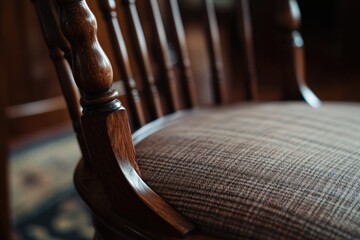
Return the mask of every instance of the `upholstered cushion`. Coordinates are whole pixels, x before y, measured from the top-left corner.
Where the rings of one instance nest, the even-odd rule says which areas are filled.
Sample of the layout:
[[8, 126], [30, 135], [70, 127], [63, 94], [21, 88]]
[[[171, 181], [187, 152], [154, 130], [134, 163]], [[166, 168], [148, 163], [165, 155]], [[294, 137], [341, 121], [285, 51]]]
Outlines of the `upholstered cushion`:
[[178, 118], [167, 126], [144, 139], [136, 145], [137, 160], [145, 182], [179, 211], [206, 232], [228, 239], [250, 238], [263, 239], [347, 239], [360, 238], [360, 104], [325, 104], [321, 109], [312, 109], [303, 103], [269, 103], [240, 105], [217, 109], [197, 110]]

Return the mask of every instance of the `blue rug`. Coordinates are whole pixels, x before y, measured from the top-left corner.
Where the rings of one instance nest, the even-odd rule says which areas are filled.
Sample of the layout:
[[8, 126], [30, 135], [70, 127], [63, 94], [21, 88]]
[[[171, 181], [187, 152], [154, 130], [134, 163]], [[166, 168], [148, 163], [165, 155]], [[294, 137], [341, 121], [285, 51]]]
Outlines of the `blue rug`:
[[10, 157], [11, 199], [12, 216], [18, 240], [58, 240], [62, 239], [81, 240], [92, 239], [94, 231], [91, 222], [90, 213], [74, 189], [72, 181], [74, 169], [81, 155], [74, 134], [67, 132], [62, 134], [37, 140], [13, 150]]

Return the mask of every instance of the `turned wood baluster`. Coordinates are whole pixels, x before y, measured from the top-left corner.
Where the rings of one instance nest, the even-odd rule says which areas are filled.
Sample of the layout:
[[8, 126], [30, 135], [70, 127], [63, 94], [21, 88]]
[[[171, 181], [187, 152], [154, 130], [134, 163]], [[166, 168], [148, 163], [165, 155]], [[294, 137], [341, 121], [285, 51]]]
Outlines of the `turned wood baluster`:
[[142, 126], [146, 123], [141, 101], [132, 72], [130, 65], [127, 51], [120, 27], [117, 16], [116, 7], [116, 0], [97, 0], [98, 4], [103, 14], [108, 30], [116, 62], [123, 80], [127, 94], [130, 111], [133, 117], [132, 121], [135, 129]]
[[131, 42], [136, 50], [136, 56], [139, 66], [145, 90], [146, 101], [147, 101], [150, 113], [151, 119], [155, 119], [164, 115], [160, 98], [156, 85], [155, 81], [155, 77], [151, 67], [150, 59], [147, 48], [144, 34], [141, 25], [135, 3], [135, 0], [123, 0], [122, 2], [125, 9], [126, 18], [130, 27], [130, 36], [132, 40]]
[[[74, 77], [77, 85], [82, 92], [81, 101], [83, 108], [82, 122], [90, 157], [91, 165], [100, 180], [114, 213], [118, 214], [121, 218], [146, 231], [153, 231], [157, 229], [162, 229], [167, 233], [174, 236], [183, 236], [193, 230], [193, 225], [175, 211], [161, 198], [148, 187], [138, 175], [139, 171], [136, 164], [132, 138], [126, 112], [117, 98], [117, 92], [111, 88], [113, 77], [111, 64], [100, 46], [96, 35], [97, 27], [96, 20], [84, 0], [57, 0], [60, 9], [62, 28], [65, 36], [71, 45], [74, 65]], [[80, 192], [86, 201], [86, 193]], [[107, 219], [100, 219], [106, 223]]]
[[149, 3], [150, 4], [151, 20], [155, 34], [156, 41], [160, 54], [159, 59], [160, 57], [160, 66], [166, 83], [168, 87], [168, 91], [167, 101], [169, 102], [168, 107], [171, 111], [175, 111], [180, 110], [180, 104], [179, 100], [180, 100], [179, 92], [177, 86], [175, 75], [172, 63], [171, 64], [170, 57], [169, 48], [162, 19], [159, 7], [157, 0], [150, 0]]
[[317, 96], [308, 87], [306, 83], [305, 70], [304, 43], [303, 39], [299, 31], [301, 23], [301, 13], [298, 4], [296, 0], [279, 0], [278, 13], [278, 21], [281, 27], [285, 30], [287, 35], [290, 40], [292, 47], [293, 67], [295, 75], [296, 82], [299, 88], [301, 94], [305, 101], [311, 106], [315, 108], [320, 107], [321, 103]]
[[228, 93], [227, 93], [225, 77], [224, 70], [221, 48], [220, 38], [217, 20], [213, 0], [203, 0], [203, 7], [205, 14], [205, 18], [207, 38], [208, 49], [210, 57], [211, 71], [211, 81], [213, 89], [215, 103], [219, 104], [220, 103], [226, 103], [228, 100]]
[[81, 127], [80, 114], [79, 93], [75, 84], [70, 66], [65, 57], [70, 58], [71, 47], [62, 34], [60, 27], [59, 18], [56, 7], [52, 0], [32, 0], [39, 20], [44, 38], [49, 50], [51, 58], [54, 64], [60, 84], [67, 106], [73, 125], [74, 130], [77, 135], [78, 140], [84, 159], [87, 159], [87, 154], [88, 154], [85, 141], [83, 138], [82, 125]]
[[188, 50], [185, 33], [177, 0], [169, 0], [165, 1], [169, 10], [170, 15], [170, 19], [171, 26], [174, 30], [174, 36], [176, 51], [179, 55], [180, 78], [184, 104], [186, 108], [189, 108], [198, 105], [198, 100], [195, 87], [195, 83], [191, 67], [191, 63], [189, 55]]
[[253, 41], [252, 25], [251, 14], [248, 0], [239, 0], [236, 1], [239, 14], [238, 15], [239, 30], [240, 34], [239, 34], [242, 38], [243, 45], [244, 47], [245, 57], [247, 69], [248, 80], [250, 89], [250, 95], [251, 99], [255, 100], [259, 100], [258, 85], [258, 79], [256, 69]]

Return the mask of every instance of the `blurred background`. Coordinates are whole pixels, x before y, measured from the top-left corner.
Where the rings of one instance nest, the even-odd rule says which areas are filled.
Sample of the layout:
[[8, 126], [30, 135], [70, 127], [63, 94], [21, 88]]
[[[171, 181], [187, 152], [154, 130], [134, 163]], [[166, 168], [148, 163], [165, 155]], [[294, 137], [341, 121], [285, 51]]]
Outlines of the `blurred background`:
[[[0, 4], [0, 65], [2, 113], [1, 131], [2, 147], [8, 145], [8, 159], [0, 159], [7, 167], [10, 181], [11, 211], [17, 239], [90, 239], [93, 233], [86, 208], [78, 198], [72, 186], [72, 173], [80, 154], [71, 126], [56, 74], [43, 39], [37, 18], [31, 1], [15, 0], [2, 0]], [[321, 100], [332, 101], [360, 101], [360, 14], [360, 2], [356, 0], [319, 0], [315, 1], [298, 0], [303, 17], [301, 32], [305, 41], [306, 57], [306, 71], [308, 84]], [[261, 100], [300, 99], [292, 80], [282, 74], [282, 69], [286, 67], [286, 61], [281, 53], [283, 38], [276, 21], [276, 1], [260, 0], [252, 0], [250, 5], [253, 23], [254, 46], [256, 65], [258, 72]], [[231, 101], [246, 100], [246, 95], [243, 59], [236, 54], [243, 51], [236, 32], [230, 30], [236, 25], [237, 17], [234, 6], [234, 0], [217, 0], [216, 7], [224, 55], [226, 79], [234, 90]], [[210, 78], [209, 67], [199, 2], [192, 0], [179, 0], [187, 37], [193, 72], [199, 91], [200, 102], [205, 105], [211, 103], [210, 88], [204, 87]], [[88, 3], [98, 20], [99, 40], [109, 58], [113, 61], [110, 44], [101, 15], [94, 1], [89, 0]], [[146, 27], [147, 9], [139, 3], [138, 9]], [[114, 81], [120, 81], [119, 73], [114, 68]], [[148, 47], [152, 52], [152, 42], [148, 41]], [[151, 35], [151, 30], [145, 29], [146, 35]], [[114, 84], [122, 92], [121, 84]], [[119, 23], [123, 24], [121, 14]]]

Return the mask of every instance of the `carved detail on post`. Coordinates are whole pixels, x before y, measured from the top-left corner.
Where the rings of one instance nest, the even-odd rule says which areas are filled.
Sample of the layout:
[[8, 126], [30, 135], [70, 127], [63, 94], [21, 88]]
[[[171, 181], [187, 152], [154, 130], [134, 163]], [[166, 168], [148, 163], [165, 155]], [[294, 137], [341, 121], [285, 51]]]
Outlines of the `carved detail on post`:
[[100, 46], [96, 35], [97, 31], [97, 23], [95, 18], [89, 9], [85, 1], [67, 0], [58, 0], [62, 25], [62, 29], [72, 47], [74, 78], [82, 94], [81, 103], [83, 107], [83, 111], [84, 115], [94, 115], [114, 111], [121, 108], [121, 103], [116, 98], [118, 94], [115, 90], [111, 89], [113, 78], [113, 73], [111, 65], [107, 57]]
[[61, 32], [60, 25], [58, 17], [56, 8], [53, 1], [45, 0], [32, 0], [36, 10], [45, 40], [49, 50], [50, 54], [55, 66], [66, 102], [69, 110], [70, 116], [73, 122], [75, 131], [77, 134], [81, 134], [81, 126], [79, 126], [80, 117], [79, 96], [69, 65], [64, 59], [64, 55], [71, 53], [71, 48], [69, 44]]
[[[52, 0], [32, 0], [41, 25], [42, 31], [57, 73], [60, 84], [69, 112], [82, 154], [86, 164], [89, 164], [89, 158], [81, 122], [81, 118], [79, 98], [79, 93], [74, 81], [73, 75], [68, 62], [69, 61], [72, 62], [71, 55], [71, 48], [68, 42], [63, 35], [60, 26], [59, 18], [57, 10]], [[67, 58], [68, 61], [64, 59]]]
[[[81, 102], [84, 108], [84, 115], [81, 119], [91, 163], [91, 168], [86, 169], [78, 167], [75, 176], [75, 182], [81, 195], [90, 206], [99, 199], [98, 192], [104, 192], [107, 200], [106, 204], [110, 203], [111, 212], [123, 219], [136, 229], [147, 229], [143, 232], [150, 232], [160, 229], [172, 236], [184, 236], [194, 229], [194, 225], [178, 213], [167, 203], [147, 186], [139, 176], [140, 172], [135, 161], [135, 155], [126, 112], [117, 99], [117, 92], [111, 89], [112, 79], [112, 69], [109, 61], [98, 43], [96, 35], [96, 20], [84, 0], [58, 0], [61, 13], [61, 20], [64, 33], [72, 47], [74, 63], [75, 80], [82, 93], [82, 98]], [[80, 178], [85, 171], [91, 171], [95, 173], [93, 177], [100, 180], [101, 184], [87, 186], [86, 179]], [[102, 208], [92, 208], [95, 216], [103, 216]], [[106, 222], [110, 219], [100, 219]]]
[[306, 82], [304, 48], [304, 42], [300, 33], [299, 30], [301, 23], [301, 13], [298, 4], [296, 0], [278, 0], [280, 4], [279, 3], [278, 21], [280, 25], [286, 32], [290, 39], [293, 51], [293, 67], [297, 84], [300, 92], [305, 101], [312, 107], [317, 108], [321, 106], [321, 102], [318, 98], [307, 85]]

